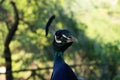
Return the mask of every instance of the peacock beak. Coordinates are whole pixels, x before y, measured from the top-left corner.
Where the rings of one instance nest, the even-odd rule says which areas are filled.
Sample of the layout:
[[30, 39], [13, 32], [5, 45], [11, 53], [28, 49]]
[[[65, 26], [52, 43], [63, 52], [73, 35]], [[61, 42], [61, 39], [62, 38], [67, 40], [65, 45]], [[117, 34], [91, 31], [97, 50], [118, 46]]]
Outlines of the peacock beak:
[[67, 38], [67, 43], [73, 42], [77, 42], [78, 41], [77, 38], [76, 38], [72, 36], [68, 39]]

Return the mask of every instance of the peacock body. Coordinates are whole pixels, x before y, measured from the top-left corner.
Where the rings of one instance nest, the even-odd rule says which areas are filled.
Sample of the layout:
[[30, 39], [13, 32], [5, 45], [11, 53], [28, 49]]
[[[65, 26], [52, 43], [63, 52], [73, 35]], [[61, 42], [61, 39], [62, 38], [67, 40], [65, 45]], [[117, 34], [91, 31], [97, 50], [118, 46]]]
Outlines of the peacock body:
[[[64, 58], [64, 52], [68, 47], [72, 45], [73, 42], [77, 41], [77, 39], [73, 37], [71, 33], [69, 32], [71, 31], [65, 30], [59, 30], [55, 32], [54, 37], [53, 43], [54, 53], [54, 61], [53, 72], [51, 78], [51, 80], [78, 80], [76, 76], [68, 64], [65, 63]], [[54, 15], [52, 16], [51, 17], [48, 21], [46, 27], [46, 37], [48, 34], [49, 29], [48, 29], [51, 23], [55, 17]]]

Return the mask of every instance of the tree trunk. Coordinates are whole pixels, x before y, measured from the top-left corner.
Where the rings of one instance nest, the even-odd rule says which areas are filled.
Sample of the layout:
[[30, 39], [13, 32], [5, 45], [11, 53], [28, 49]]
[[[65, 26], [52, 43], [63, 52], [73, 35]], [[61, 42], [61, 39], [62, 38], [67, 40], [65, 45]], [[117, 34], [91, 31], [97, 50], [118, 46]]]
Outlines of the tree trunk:
[[11, 2], [10, 3], [13, 8], [14, 12], [14, 18], [15, 22], [11, 25], [11, 29], [10, 29], [8, 34], [6, 38], [4, 46], [5, 46], [4, 53], [5, 60], [6, 66], [6, 80], [13, 80], [12, 69], [12, 60], [11, 55], [12, 55], [10, 51], [9, 45], [17, 29], [19, 23], [19, 19], [18, 12], [17, 8], [14, 2], [11, 0]]
[[11, 54], [10, 50], [8, 46], [5, 46], [4, 54], [5, 58], [6, 66], [6, 80], [13, 80], [12, 69], [12, 63]]

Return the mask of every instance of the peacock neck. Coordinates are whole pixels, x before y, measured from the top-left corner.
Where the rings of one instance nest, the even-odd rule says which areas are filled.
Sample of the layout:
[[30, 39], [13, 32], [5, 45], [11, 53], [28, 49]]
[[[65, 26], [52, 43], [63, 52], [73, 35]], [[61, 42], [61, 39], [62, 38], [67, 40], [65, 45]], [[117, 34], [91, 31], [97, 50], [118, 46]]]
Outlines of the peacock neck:
[[62, 51], [55, 51], [54, 54], [54, 61], [57, 62], [64, 62], [64, 55]]

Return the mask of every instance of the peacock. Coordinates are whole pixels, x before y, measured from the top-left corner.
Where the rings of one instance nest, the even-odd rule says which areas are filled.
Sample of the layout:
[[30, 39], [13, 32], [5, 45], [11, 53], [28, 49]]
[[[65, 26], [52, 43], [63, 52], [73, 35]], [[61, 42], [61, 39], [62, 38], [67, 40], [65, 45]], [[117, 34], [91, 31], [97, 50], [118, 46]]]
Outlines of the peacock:
[[[54, 35], [53, 45], [54, 53], [54, 61], [53, 70], [51, 78], [51, 80], [78, 80], [76, 76], [70, 67], [64, 60], [64, 53], [67, 48], [72, 45], [73, 41], [74, 42], [78, 40], [74, 37], [72, 35], [69, 30], [63, 29], [65, 30], [57, 30]], [[55, 15], [53, 15], [48, 21], [46, 27], [46, 36], [48, 35], [48, 31], [49, 29], [48, 28], [55, 17]]]

